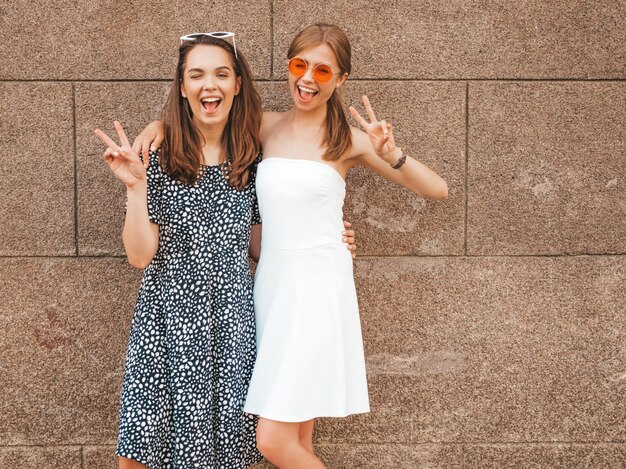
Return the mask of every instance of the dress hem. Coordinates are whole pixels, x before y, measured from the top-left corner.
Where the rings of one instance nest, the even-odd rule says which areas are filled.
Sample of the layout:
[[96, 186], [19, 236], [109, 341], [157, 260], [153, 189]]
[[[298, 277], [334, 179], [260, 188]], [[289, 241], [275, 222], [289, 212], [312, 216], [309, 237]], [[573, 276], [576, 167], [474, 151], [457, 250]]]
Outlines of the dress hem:
[[244, 409], [244, 412], [250, 414], [259, 416], [263, 418], [280, 422], [288, 422], [292, 423], [309, 421], [309, 420], [317, 418], [344, 418], [352, 415], [368, 413], [370, 412], [369, 405], [368, 407], [359, 409], [357, 408], [342, 412], [320, 412], [303, 416], [294, 417], [292, 416], [287, 417], [282, 415], [272, 414], [267, 412]]
[[[150, 469], [159, 469], [167, 466], [160, 465], [158, 466], [149, 466], [147, 460], [143, 459], [139, 459], [134, 457], [130, 457], [130, 455], [121, 451], [115, 450], [115, 455], [143, 464]], [[263, 457], [260, 453], [253, 462], [248, 463], [244, 463], [239, 469], [247, 469], [254, 466], [258, 464], [263, 460]]]

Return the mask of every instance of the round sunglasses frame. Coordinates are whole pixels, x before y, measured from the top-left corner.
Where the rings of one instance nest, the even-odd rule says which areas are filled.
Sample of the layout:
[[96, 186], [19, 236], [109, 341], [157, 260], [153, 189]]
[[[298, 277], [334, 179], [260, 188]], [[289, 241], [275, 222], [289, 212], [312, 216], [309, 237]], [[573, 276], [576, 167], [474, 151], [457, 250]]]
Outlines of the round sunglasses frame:
[[[321, 63], [317, 64], [313, 67], [309, 66], [308, 62], [304, 58], [297, 56], [295, 56], [288, 60], [288, 69], [290, 73], [297, 77], [303, 77], [309, 69], [313, 69], [313, 77], [317, 82], [321, 83], [325, 83], [329, 81], [333, 76], [342, 73], [340, 72], [335, 72], [331, 65], [325, 63]], [[295, 69], [292, 69], [292, 64], [295, 61], [302, 61], [306, 67], [304, 71]], [[330, 75], [319, 75], [316, 71], [321, 69], [318, 67], [327, 67], [331, 71]], [[299, 73], [297, 73], [293, 70], [295, 70]]]

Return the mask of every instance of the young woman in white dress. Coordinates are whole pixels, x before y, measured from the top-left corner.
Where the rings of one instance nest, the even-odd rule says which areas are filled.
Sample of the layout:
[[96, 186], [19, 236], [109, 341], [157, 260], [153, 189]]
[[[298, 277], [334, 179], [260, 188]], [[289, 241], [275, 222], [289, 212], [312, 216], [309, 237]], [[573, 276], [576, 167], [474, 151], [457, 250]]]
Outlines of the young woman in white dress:
[[[444, 180], [425, 165], [404, 154], [395, 144], [391, 123], [377, 120], [367, 97], [362, 97], [369, 123], [352, 106], [349, 111], [364, 131], [349, 125], [343, 111], [340, 92], [351, 70], [351, 48], [345, 33], [335, 25], [315, 24], [297, 34], [289, 49], [289, 87], [293, 100], [293, 107], [285, 112], [264, 112], [260, 135], [264, 155], [257, 172], [257, 196], [262, 221], [261, 254], [255, 278], [254, 297], [257, 332], [257, 359], [243, 410], [260, 416], [257, 432], [257, 446], [266, 458], [281, 469], [317, 469], [325, 467], [313, 451], [312, 440], [315, 417], [340, 417], [369, 411], [363, 349], [351, 258], [340, 242], [345, 180], [352, 167], [363, 166], [425, 198], [439, 200], [447, 197], [448, 189]], [[160, 138], [158, 125], [146, 128], [139, 146]]]
[[395, 144], [391, 124], [377, 119], [366, 96], [363, 100], [369, 123], [351, 106], [351, 114], [365, 131], [350, 126], [345, 118], [339, 93], [351, 70], [349, 42], [343, 30], [331, 25], [318, 24], [305, 28], [295, 37], [288, 51], [289, 67], [289, 87], [293, 100], [292, 109], [279, 113], [264, 113], [260, 135], [264, 156], [257, 173], [257, 193], [263, 226], [261, 256], [255, 279], [254, 295], [257, 330], [257, 358], [244, 410], [261, 416], [257, 430], [257, 445], [264, 456], [281, 469], [324, 468], [323, 464], [313, 453], [311, 441], [315, 417], [339, 417], [369, 411], [363, 350], [351, 259], [336, 237], [341, 225], [346, 176], [352, 167], [363, 166], [425, 198], [443, 200], [448, 191], [445, 181], [426, 166], [404, 154]]

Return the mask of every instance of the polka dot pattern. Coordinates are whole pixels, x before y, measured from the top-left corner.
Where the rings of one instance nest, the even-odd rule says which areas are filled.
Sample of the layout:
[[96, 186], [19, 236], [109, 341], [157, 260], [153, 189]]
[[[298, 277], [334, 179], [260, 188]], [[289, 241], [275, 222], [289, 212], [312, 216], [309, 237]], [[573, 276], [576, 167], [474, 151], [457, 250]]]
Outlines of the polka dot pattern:
[[200, 178], [194, 185], [186, 185], [171, 178], [160, 169], [157, 154], [151, 154], [148, 170], [148, 209], [150, 220], [159, 225], [159, 248], [151, 264], [145, 269], [135, 308], [126, 361], [120, 410], [119, 439], [116, 454], [144, 463], [151, 469], [223, 468], [234, 469], [250, 467], [262, 458], [255, 445], [256, 418], [242, 412], [255, 358], [255, 328], [251, 279], [248, 262], [248, 249], [251, 224], [260, 223], [253, 176], [242, 192], [229, 185], [223, 174], [223, 166], [203, 166]]

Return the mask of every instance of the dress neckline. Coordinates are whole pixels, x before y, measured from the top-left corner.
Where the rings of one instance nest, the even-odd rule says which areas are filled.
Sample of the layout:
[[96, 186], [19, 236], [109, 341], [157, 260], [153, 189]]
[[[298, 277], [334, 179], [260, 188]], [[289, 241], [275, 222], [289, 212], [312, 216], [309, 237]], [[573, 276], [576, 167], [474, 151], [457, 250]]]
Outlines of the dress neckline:
[[266, 157], [258, 164], [260, 164], [268, 160], [281, 160], [299, 162], [311, 163], [323, 166], [327, 168], [337, 176], [345, 186], [346, 185], [346, 181], [343, 177], [335, 168], [328, 164], [324, 163], [320, 161], [302, 158], [274, 157]]

